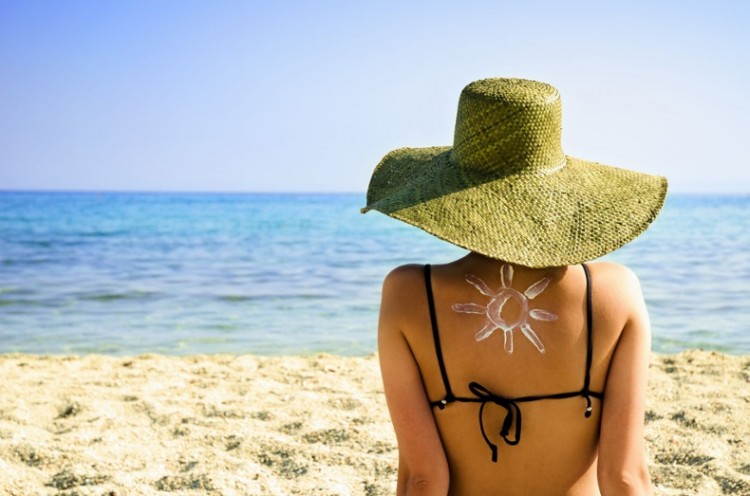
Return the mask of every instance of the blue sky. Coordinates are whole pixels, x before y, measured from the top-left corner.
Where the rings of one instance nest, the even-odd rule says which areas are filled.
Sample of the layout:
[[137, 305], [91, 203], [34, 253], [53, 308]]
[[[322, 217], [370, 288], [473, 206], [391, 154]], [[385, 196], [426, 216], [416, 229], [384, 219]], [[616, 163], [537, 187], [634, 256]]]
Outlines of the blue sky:
[[470, 81], [491, 76], [525, 77], [553, 83], [562, 93], [564, 109], [563, 147], [569, 155], [668, 176], [675, 192], [750, 192], [750, 165], [745, 150], [750, 134], [750, 63], [745, 53], [750, 44], [748, 2], [542, 1], [406, 2], [306, 1], [70, 1], [0, 0], [0, 189], [199, 191], [365, 191], [372, 169], [387, 151], [401, 146], [450, 145], [459, 90]]

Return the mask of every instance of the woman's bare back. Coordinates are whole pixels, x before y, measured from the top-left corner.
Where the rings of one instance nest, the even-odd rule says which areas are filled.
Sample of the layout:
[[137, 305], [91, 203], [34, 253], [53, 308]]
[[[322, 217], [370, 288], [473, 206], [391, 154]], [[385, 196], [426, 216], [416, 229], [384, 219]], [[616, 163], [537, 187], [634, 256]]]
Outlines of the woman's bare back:
[[[411, 404], [412, 419], [434, 424], [439, 444], [426, 442], [443, 451], [444, 463], [439, 455], [432, 461], [449, 467], [449, 485], [451, 494], [599, 494], [597, 459], [600, 453], [600, 428], [606, 397], [607, 376], [617, 345], [636, 305], [628, 281], [628, 270], [614, 264], [600, 263], [590, 265], [592, 296], [592, 347], [589, 386], [584, 388], [587, 365], [588, 334], [587, 330], [586, 277], [582, 266], [540, 269], [512, 266], [473, 253], [453, 263], [432, 268], [430, 276], [436, 320], [448, 384], [456, 398], [476, 399], [435, 404], [446, 397], [446, 386], [441, 371], [434, 341], [423, 266], [404, 266], [390, 276], [399, 287], [390, 297], [384, 294], [384, 305], [392, 301], [381, 318], [381, 327], [395, 321], [405, 344], [410, 352], [423, 389], [422, 397], [413, 401], [426, 401], [427, 409]], [[381, 360], [385, 361], [384, 379], [392, 415], [395, 401], [401, 410], [409, 400], [389, 391], [389, 342], [381, 330]], [[409, 464], [409, 452], [421, 453], [420, 458], [430, 458], [425, 447], [409, 446], [411, 435], [399, 435], [402, 464]], [[508, 402], [499, 400], [569, 393], [571, 397]], [[400, 487], [407, 487], [412, 470], [407, 467], [407, 481], [400, 480]], [[394, 418], [397, 434], [406, 428]], [[492, 445], [497, 446], [497, 463], [493, 462]], [[507, 421], [505, 439], [501, 436], [502, 423]], [[593, 396], [576, 394], [583, 389], [593, 392]], [[483, 406], [481, 396], [490, 396]], [[605, 400], [596, 397], [605, 392]], [[422, 435], [430, 436], [428, 427]]]

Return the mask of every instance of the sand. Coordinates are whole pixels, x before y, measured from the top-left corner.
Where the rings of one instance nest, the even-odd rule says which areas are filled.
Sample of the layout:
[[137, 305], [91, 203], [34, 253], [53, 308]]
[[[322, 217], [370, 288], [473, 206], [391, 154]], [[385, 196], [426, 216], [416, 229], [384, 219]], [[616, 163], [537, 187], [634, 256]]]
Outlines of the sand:
[[[384, 401], [376, 357], [353, 358], [322, 355], [307, 357], [269, 357], [220, 355], [180, 357], [149, 355], [134, 357], [1, 355], [0, 360], [0, 495], [119, 495], [199, 494], [220, 495], [394, 495], [398, 453]], [[656, 495], [750, 494], [750, 358], [699, 351], [690, 351], [675, 355], [653, 355], [647, 408], [646, 441]]]

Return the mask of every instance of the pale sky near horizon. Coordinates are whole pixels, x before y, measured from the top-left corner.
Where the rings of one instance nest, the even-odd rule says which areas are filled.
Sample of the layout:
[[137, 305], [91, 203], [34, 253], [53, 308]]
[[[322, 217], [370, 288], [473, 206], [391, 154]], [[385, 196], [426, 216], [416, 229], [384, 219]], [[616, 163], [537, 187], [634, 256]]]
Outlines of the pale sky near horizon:
[[668, 176], [673, 192], [750, 192], [750, 162], [745, 151], [750, 137], [750, 103], [747, 96], [750, 80], [750, 3], [739, 1], [696, 2], [690, 1], [532, 1], [420, 2], [164, 0], [78, 1], [0, 0], [0, 190], [287, 191], [364, 192], [373, 168], [385, 153], [397, 147], [451, 145], [457, 100], [462, 87], [473, 80], [494, 76], [522, 77], [550, 82], [560, 90], [564, 106], [563, 147], [572, 156]]

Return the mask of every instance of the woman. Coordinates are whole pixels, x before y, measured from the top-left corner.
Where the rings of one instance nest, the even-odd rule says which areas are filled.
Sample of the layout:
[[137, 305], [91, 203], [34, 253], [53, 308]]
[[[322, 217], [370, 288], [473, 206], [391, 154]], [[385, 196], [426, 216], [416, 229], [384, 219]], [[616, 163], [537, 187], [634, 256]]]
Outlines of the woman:
[[546, 83], [515, 79], [488, 79], [469, 84], [460, 96], [453, 147], [397, 149], [385, 156], [373, 173], [364, 211], [375, 209], [470, 251], [467, 256], [442, 266], [402, 266], [389, 273], [384, 283], [379, 330], [379, 349], [385, 392], [399, 446], [398, 494], [515, 495], [651, 494], [643, 441], [644, 401], [650, 342], [649, 321], [637, 277], [625, 267], [605, 262], [584, 264], [614, 250], [635, 238], [653, 221], [663, 205], [667, 187], [666, 179], [565, 156], [560, 145], [561, 107], [558, 91]]

